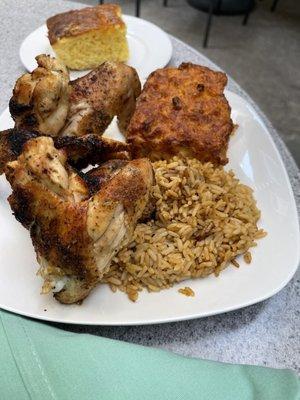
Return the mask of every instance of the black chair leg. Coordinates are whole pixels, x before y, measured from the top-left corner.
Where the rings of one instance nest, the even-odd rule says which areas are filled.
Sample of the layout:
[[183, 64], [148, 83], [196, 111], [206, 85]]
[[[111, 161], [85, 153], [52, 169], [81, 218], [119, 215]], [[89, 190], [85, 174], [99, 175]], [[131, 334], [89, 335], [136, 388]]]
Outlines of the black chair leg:
[[168, 0], [163, 0], [163, 6], [166, 7], [168, 6]]
[[271, 12], [274, 12], [277, 6], [279, 0], [274, 0], [272, 5], [271, 8]]
[[210, 0], [209, 4], [209, 8], [207, 20], [204, 37], [203, 43], [203, 47], [206, 48], [208, 44], [208, 41], [211, 27], [213, 15], [214, 7], [215, 3], [216, 5], [216, 11], [219, 12], [221, 7], [222, 1], [223, 0], [218, 0], [215, 2], [214, 0]]
[[104, 2], [104, 0], [99, 0], [99, 4], [103, 4]]
[[251, 14], [247, 11], [244, 16], [243, 20], [242, 25], [246, 25], [248, 21], [249, 18], [249, 14]]
[[211, 1], [210, 0], [209, 9], [207, 20], [204, 37], [203, 43], [203, 47], [206, 48], [208, 43], [209, 35], [211, 27], [213, 13], [214, 3], [215, 2]]
[[251, 5], [252, 1], [250, 0], [249, 0], [248, 5], [248, 7], [243, 19], [242, 25], [246, 25], [248, 21], [250, 14], [251, 9]]
[[136, 17], [140, 17], [140, 10], [141, 0], [136, 0]]

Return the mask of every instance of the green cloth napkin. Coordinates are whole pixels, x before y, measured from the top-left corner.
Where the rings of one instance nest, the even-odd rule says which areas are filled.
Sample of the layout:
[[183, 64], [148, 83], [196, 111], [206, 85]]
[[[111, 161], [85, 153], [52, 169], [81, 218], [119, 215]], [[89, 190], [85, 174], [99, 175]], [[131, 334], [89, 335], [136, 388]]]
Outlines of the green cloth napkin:
[[83, 400], [87, 399], [96, 400], [137, 400], [180, 400], [254, 400], [291, 400], [300, 399], [299, 380], [294, 372], [287, 370], [281, 370], [243, 365], [233, 365], [184, 357], [160, 350], [130, 344], [85, 334], [75, 334], [5, 312], [0, 310], [0, 399], [7, 400], [54, 400]]

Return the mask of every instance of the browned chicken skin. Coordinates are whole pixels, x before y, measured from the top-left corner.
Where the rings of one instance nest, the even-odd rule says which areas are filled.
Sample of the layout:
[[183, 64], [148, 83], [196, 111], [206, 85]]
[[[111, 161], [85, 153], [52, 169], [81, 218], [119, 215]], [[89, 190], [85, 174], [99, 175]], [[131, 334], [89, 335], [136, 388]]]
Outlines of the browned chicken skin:
[[30, 131], [14, 128], [0, 132], [0, 176], [4, 171], [5, 165], [9, 162], [14, 160], [21, 154], [23, 146], [26, 142], [32, 138], [38, 137], [40, 135], [34, 131]]
[[119, 127], [123, 133], [126, 129], [135, 108], [135, 102], [141, 91], [141, 85], [135, 69], [122, 63], [112, 62], [106, 62], [83, 77], [70, 82], [68, 72], [65, 66], [56, 59], [45, 55], [36, 56], [38, 66], [33, 72], [22, 75], [16, 82], [10, 102], [10, 111], [15, 123], [15, 127], [31, 131], [33, 130], [45, 135], [54, 137], [59, 136], [81, 136], [89, 134], [102, 135], [112, 120], [114, 116], [118, 117]]
[[233, 124], [230, 117], [230, 107], [223, 93], [227, 80], [225, 73], [212, 71], [208, 68], [189, 63], [184, 63], [178, 68], [167, 68], [156, 70], [149, 76], [141, 94], [138, 99], [135, 112], [129, 125], [126, 135], [128, 141], [132, 146], [134, 158], [147, 156], [152, 160], [168, 158], [174, 155], [181, 155], [187, 157], [194, 157], [204, 162], [210, 161], [216, 164], [225, 164], [227, 160], [226, 153], [230, 134], [233, 128]]
[[91, 165], [100, 164], [109, 160], [121, 159], [126, 160], [130, 160], [130, 146], [126, 143], [107, 138], [96, 135], [87, 135], [80, 137], [60, 137], [53, 140], [56, 148], [65, 150], [68, 158], [68, 162], [77, 169], [81, 169]]
[[69, 109], [69, 74], [67, 68], [58, 60], [45, 55], [38, 55], [36, 59], [38, 66], [32, 73], [27, 73], [21, 76], [17, 81], [14, 88], [12, 97], [9, 104], [10, 112], [15, 122], [15, 126], [22, 129], [33, 130], [38, 131], [43, 134], [51, 136], [57, 136], [60, 131], [65, 125]]
[[70, 109], [66, 124], [60, 135], [65, 136], [81, 136], [87, 134], [102, 134], [111, 122], [114, 116], [118, 116], [120, 130], [123, 132], [127, 129], [128, 124], [135, 108], [135, 102], [141, 91], [141, 85], [136, 71], [132, 68], [122, 63], [106, 62], [83, 77], [71, 82]]
[[[81, 169], [91, 165], [99, 164], [112, 159], [119, 159], [130, 160], [130, 146], [125, 143], [96, 135], [88, 135], [80, 137], [59, 137], [53, 138], [55, 147], [58, 149], [65, 149], [68, 161], [71, 165], [77, 169]], [[17, 128], [13, 128], [2, 132], [0, 132], [0, 175], [3, 173], [6, 163], [13, 161], [21, 154], [24, 144], [32, 138], [36, 138], [40, 136], [39, 133], [23, 130]]]
[[[27, 141], [18, 159], [6, 165], [6, 176], [12, 186], [13, 192], [9, 199], [11, 207], [16, 217], [30, 232], [41, 268], [39, 273], [45, 280], [43, 291], [47, 292], [53, 289], [57, 292], [55, 296], [61, 303], [75, 303], [85, 298], [107, 270], [114, 255], [130, 238], [136, 223], [141, 216], [149, 200], [153, 179], [152, 165], [145, 159], [130, 161], [111, 161], [109, 166], [102, 166], [102, 173], [90, 172], [90, 178], [76, 173], [67, 164], [65, 151], [55, 149], [52, 138], [41, 137]], [[94, 176], [94, 186], [90, 184], [92, 175]]]

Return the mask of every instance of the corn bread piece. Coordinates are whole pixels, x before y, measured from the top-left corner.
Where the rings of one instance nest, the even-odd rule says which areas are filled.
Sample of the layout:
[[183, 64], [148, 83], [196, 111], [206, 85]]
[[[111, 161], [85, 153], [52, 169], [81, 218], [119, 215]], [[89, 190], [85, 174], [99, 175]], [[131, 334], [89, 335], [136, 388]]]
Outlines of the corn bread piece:
[[132, 145], [133, 157], [142, 157], [146, 156], [152, 160], [167, 159], [175, 155], [180, 155], [185, 157], [196, 158], [203, 162], [211, 161], [215, 164], [227, 164], [226, 154], [229, 138], [234, 127], [230, 115], [231, 109], [223, 93], [228, 78], [221, 72], [216, 72], [205, 67], [189, 63], [182, 63], [179, 68], [165, 68], [154, 71], [148, 78], [143, 90], [136, 103], [136, 108], [127, 130], [126, 135], [128, 143]]
[[57, 56], [71, 69], [80, 70], [95, 68], [105, 61], [118, 61], [123, 62], [127, 60], [129, 56], [129, 52], [126, 37], [126, 26], [121, 17], [121, 9], [118, 5], [112, 4], [105, 4], [93, 7], [89, 7], [79, 10], [75, 10], [59, 14], [47, 19], [48, 35], [50, 43]]

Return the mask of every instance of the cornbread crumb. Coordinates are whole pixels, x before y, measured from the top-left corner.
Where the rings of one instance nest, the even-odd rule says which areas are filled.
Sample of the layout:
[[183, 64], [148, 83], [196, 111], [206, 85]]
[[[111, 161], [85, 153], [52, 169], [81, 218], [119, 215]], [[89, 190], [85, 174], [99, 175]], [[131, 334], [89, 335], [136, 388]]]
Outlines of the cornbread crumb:
[[185, 288], [181, 288], [177, 291], [180, 293], [188, 297], [194, 297], [195, 295], [194, 291], [189, 287], [183, 287]]

